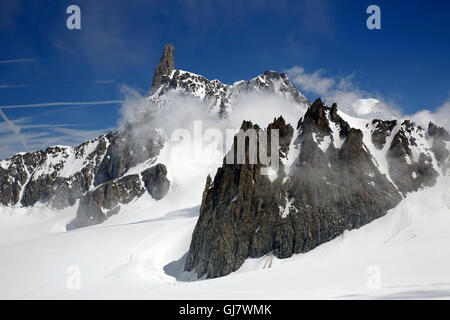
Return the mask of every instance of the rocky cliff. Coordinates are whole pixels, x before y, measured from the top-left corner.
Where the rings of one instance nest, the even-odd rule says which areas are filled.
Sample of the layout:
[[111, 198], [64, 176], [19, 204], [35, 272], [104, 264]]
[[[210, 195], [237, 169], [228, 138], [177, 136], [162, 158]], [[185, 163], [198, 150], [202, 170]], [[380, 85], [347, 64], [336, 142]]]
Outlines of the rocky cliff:
[[[213, 179], [207, 178], [198, 221], [195, 228], [185, 266], [185, 271], [194, 271], [198, 277], [214, 278], [226, 275], [238, 269], [247, 258], [257, 258], [271, 253], [278, 258], [286, 258], [298, 253], [306, 252], [340, 235], [346, 230], [358, 228], [384, 215], [401, 201], [404, 194], [436, 183], [437, 170], [444, 165], [442, 158], [448, 155], [439, 147], [448, 136], [443, 129], [430, 125], [428, 133], [408, 120], [401, 123], [380, 120], [368, 121], [360, 128], [353, 128], [334, 104], [330, 109], [318, 99], [310, 107], [303, 118], [299, 120], [294, 134], [291, 126], [281, 118], [277, 119], [268, 127], [280, 129], [280, 156], [282, 165], [275, 180], [260, 174], [261, 165], [238, 164], [223, 164]], [[254, 128], [261, 130], [256, 124], [244, 122], [243, 129]], [[381, 157], [375, 150], [382, 150]], [[383, 160], [387, 167], [381, 166]]]

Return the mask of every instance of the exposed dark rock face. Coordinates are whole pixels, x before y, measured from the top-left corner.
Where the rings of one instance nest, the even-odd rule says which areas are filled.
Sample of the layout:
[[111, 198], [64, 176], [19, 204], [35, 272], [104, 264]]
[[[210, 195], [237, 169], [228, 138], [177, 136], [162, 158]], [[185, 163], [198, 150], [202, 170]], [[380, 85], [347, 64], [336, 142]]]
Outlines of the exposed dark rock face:
[[337, 104], [333, 102], [330, 112], [330, 120], [333, 122], [337, 123], [340, 128], [340, 136], [341, 138], [345, 138], [347, 137], [349, 133], [351, 128], [350, 128], [349, 124], [340, 117], [337, 112]]
[[154, 137], [150, 137], [145, 141], [141, 141], [141, 143], [137, 143], [133, 137], [129, 136], [127, 128], [123, 130], [117, 131], [113, 131], [107, 134], [107, 137], [109, 144], [102, 162], [100, 164], [95, 176], [94, 183], [95, 186], [111, 180], [120, 177], [132, 167], [137, 164], [147, 159], [155, 159], [163, 145], [162, 139], [155, 135]]
[[[259, 174], [260, 165], [243, 164], [239, 165], [224, 164], [218, 171], [213, 181], [208, 177], [201, 205], [199, 218], [193, 234], [192, 240], [185, 267], [187, 271], [195, 271], [199, 277], [213, 278], [228, 274], [238, 269], [248, 257], [256, 258], [272, 252], [276, 257], [286, 258], [294, 254], [308, 251], [348, 230], [360, 227], [383, 215], [400, 201], [401, 197], [396, 189], [372, 162], [372, 158], [363, 143], [363, 133], [359, 130], [350, 128], [337, 114], [335, 109], [326, 107], [318, 98], [311, 106], [303, 120], [299, 122], [299, 134], [293, 144], [284, 144], [280, 148], [297, 148], [301, 151], [291, 167], [287, 168], [282, 164], [277, 177], [271, 182], [268, 177]], [[346, 139], [338, 151], [334, 146], [329, 121], [335, 121]], [[284, 138], [288, 139], [292, 127], [279, 120], [277, 125]], [[244, 122], [243, 129], [259, 127], [250, 123]], [[325, 140], [332, 141], [324, 151], [323, 144]]]
[[[260, 174], [261, 164], [249, 164], [248, 146], [246, 152], [246, 163], [241, 165], [235, 164], [224, 164], [218, 171], [211, 186], [211, 177], [208, 177], [202, 201], [199, 219], [195, 228], [190, 250], [186, 264], [186, 270], [195, 270], [199, 276], [217, 277], [227, 274], [237, 269], [249, 255], [249, 251], [258, 256], [266, 252], [265, 247], [270, 246], [267, 239], [252, 239], [256, 236], [255, 231], [261, 223], [261, 235], [265, 235], [276, 221], [276, 217], [269, 212], [279, 211], [279, 206], [284, 203], [282, 180], [283, 172], [281, 171], [278, 177], [272, 184], [268, 177]], [[292, 133], [292, 127], [284, 125], [284, 120], [280, 119], [277, 123], [280, 128], [280, 140], [287, 138], [281, 132]], [[249, 129], [262, 130], [256, 125], [245, 121], [240, 129], [245, 131]], [[233, 147], [236, 155], [236, 142]]]
[[159, 164], [142, 172], [141, 175], [143, 181], [146, 189], [155, 200], [159, 200], [166, 196], [169, 190], [170, 182], [167, 178], [167, 170], [165, 166], [161, 164]]
[[154, 92], [162, 83], [163, 77], [169, 75], [174, 69], [174, 48], [172, 44], [167, 44], [164, 49], [162, 56], [159, 62], [154, 74], [150, 91], [150, 94], [154, 93]]
[[40, 162], [43, 156], [43, 151], [39, 151], [34, 153], [18, 154], [7, 160], [5, 165], [0, 167], [0, 204], [5, 205], [15, 205], [19, 203], [24, 185], [26, 185], [30, 172], [33, 172]]
[[331, 133], [331, 129], [330, 127], [328, 118], [325, 111], [330, 110], [322, 102], [320, 98], [314, 101], [314, 102], [307, 111], [304, 117], [303, 122], [301, 126], [304, 132], [313, 132], [318, 133], [322, 135], [327, 135]]
[[141, 186], [141, 182], [138, 175], [131, 175], [104, 183], [92, 191], [90, 191], [80, 200], [80, 204], [75, 219], [70, 222], [67, 226], [67, 230], [83, 227], [100, 223], [104, 221], [112, 215], [118, 213], [119, 210], [118, 203], [126, 204], [138, 197], [142, 196], [144, 190]]
[[356, 161], [361, 158], [361, 154], [363, 151], [363, 134], [361, 130], [351, 128], [349, 133], [344, 143], [339, 151], [339, 159], [350, 162]]
[[424, 137], [425, 133], [424, 129], [408, 120], [405, 120], [395, 135], [387, 154], [387, 158], [389, 166], [389, 174], [399, 190], [404, 194], [418, 190], [423, 187], [428, 186], [434, 186], [438, 174], [433, 167], [431, 155], [429, 152], [420, 152], [420, 154], [413, 154], [412, 148], [418, 147], [414, 136]]
[[433, 143], [432, 150], [439, 165], [442, 169], [445, 174], [450, 168], [450, 160], [449, 156], [450, 152], [446, 146], [446, 144], [450, 144], [450, 136], [448, 132], [443, 128], [437, 126], [430, 122], [428, 128], [428, 132], [429, 136], [434, 138]]
[[373, 143], [377, 149], [382, 149], [384, 146], [386, 142], [386, 138], [391, 135], [391, 134], [393, 130], [397, 124], [396, 120], [387, 121], [378, 119], [373, 119], [372, 124], [375, 128], [376, 129], [372, 132], [372, 136], [371, 138]]
[[[290, 143], [293, 137], [294, 130], [291, 125], [286, 124], [285, 119], [281, 116], [274, 119], [273, 123], [269, 124], [267, 129], [268, 135], [268, 140], [267, 145], [271, 145], [271, 137], [270, 133], [273, 128], [279, 131], [279, 138], [280, 154], [279, 154], [281, 158], [285, 158], [288, 154], [289, 148]], [[268, 151], [268, 157], [270, 154]]]
[[100, 223], [104, 221], [112, 215], [117, 214], [120, 210], [120, 204], [125, 205], [142, 196], [146, 190], [148, 191], [155, 200], [160, 200], [166, 195], [169, 189], [170, 183], [166, 176], [167, 170], [164, 165], [159, 164], [144, 171], [140, 174], [128, 175], [107, 182], [88, 192], [81, 198], [79, 207], [77, 211], [76, 218], [67, 225], [67, 230], [83, 227]]

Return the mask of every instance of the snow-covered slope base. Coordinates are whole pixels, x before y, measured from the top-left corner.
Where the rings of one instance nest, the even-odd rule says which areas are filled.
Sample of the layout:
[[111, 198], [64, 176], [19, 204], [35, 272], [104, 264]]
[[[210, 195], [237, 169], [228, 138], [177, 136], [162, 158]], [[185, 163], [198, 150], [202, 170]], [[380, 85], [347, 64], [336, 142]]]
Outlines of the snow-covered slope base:
[[[69, 211], [56, 214], [47, 208], [16, 209], [0, 208], [0, 298], [90, 298], [94, 299], [115, 298], [175, 299], [180, 298], [250, 298], [294, 299], [306, 298], [450, 298], [450, 197], [449, 193], [450, 177], [439, 178], [437, 186], [409, 194], [403, 202], [385, 216], [357, 230], [346, 232], [340, 237], [304, 254], [281, 260], [268, 256], [258, 259], [249, 259], [237, 272], [225, 277], [209, 280], [192, 281], [192, 275], [180, 272], [200, 207], [193, 206], [175, 210], [170, 209], [172, 195], [156, 203], [147, 195], [126, 207], [127, 213], [114, 216], [101, 225], [65, 232], [64, 226], [74, 213]], [[148, 214], [148, 207], [153, 207], [152, 214]]]

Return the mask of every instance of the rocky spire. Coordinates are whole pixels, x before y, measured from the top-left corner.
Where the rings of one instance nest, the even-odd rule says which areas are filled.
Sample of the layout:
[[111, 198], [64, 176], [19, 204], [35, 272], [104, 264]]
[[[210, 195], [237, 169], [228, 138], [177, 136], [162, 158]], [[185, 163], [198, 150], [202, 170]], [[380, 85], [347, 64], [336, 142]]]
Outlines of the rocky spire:
[[168, 75], [173, 71], [174, 67], [174, 46], [171, 44], [166, 44], [161, 58], [156, 69], [153, 77], [151, 89], [149, 94], [154, 93], [155, 89], [159, 87], [162, 82], [163, 76]]

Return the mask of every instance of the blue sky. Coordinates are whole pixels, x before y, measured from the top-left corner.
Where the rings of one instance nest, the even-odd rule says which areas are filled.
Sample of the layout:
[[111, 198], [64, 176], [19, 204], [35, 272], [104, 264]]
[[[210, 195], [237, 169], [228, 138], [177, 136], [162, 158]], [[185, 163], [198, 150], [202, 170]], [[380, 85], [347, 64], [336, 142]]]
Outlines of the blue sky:
[[[52, 1], [0, 0], [0, 106], [55, 102], [97, 101], [122, 99], [121, 88], [123, 84], [136, 89], [143, 94], [147, 92], [164, 44], [171, 41], [175, 47], [175, 63], [178, 68], [201, 74], [211, 79], [217, 78], [226, 83], [252, 78], [268, 69], [283, 71], [295, 67], [301, 67], [305, 74], [323, 79], [347, 79], [358, 92], [382, 99], [408, 115], [423, 109], [436, 110], [450, 99], [450, 21], [448, 17], [450, 2], [445, 0], [425, 1], [356, 1], [346, 0], [332, 1], [318, 0], [284, 1], [231, 0], [223, 1], [148, 1], [90, 0]], [[120, 104], [106, 105], [3, 109], [0, 126], [0, 157], [8, 156], [14, 152], [42, 148], [54, 144], [74, 144], [117, 126]], [[81, 30], [70, 31], [66, 27], [66, 7], [75, 3], [81, 7]], [[381, 9], [381, 30], [367, 30], [366, 25], [366, 7], [376, 3]], [[297, 82], [297, 87], [312, 100], [321, 95], [321, 90], [304, 90]]]

